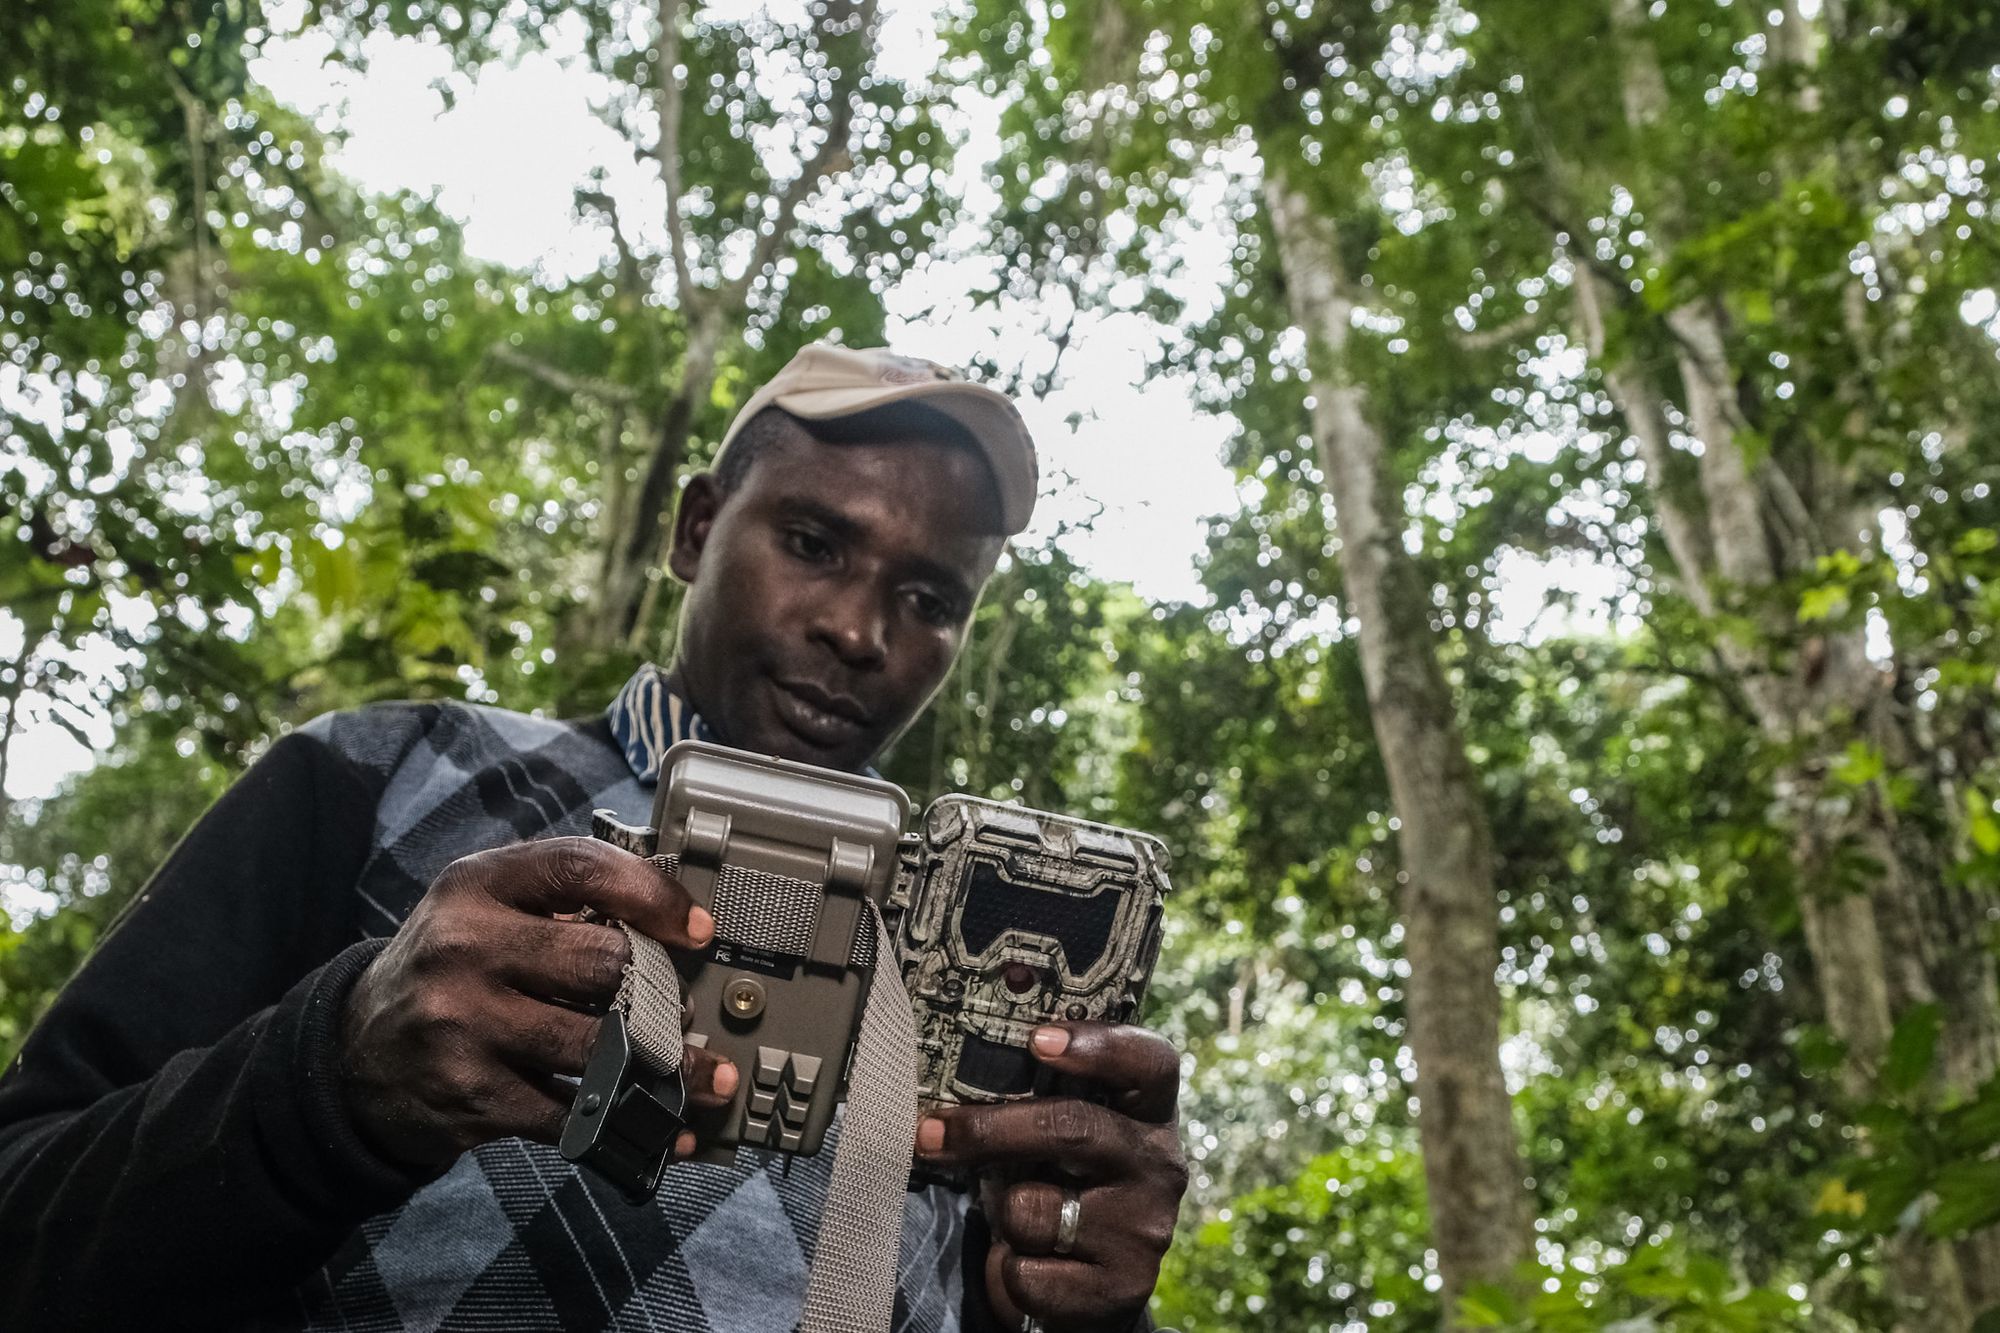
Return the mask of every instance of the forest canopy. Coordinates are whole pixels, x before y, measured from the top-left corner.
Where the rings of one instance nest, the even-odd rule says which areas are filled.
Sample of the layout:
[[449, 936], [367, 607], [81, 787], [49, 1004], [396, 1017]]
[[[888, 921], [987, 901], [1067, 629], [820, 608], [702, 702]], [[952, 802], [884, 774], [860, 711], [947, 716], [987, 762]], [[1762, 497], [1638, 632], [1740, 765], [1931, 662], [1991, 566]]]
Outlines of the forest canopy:
[[[50, 793], [0, 799], [0, 1050], [6, 1055], [201, 810], [280, 735], [324, 711], [401, 698], [461, 699], [565, 716], [598, 710], [637, 663], [671, 656], [678, 592], [661, 570], [662, 522], [749, 392], [812, 339], [871, 346], [925, 327], [886, 303], [913, 273], [978, 275], [943, 319], [1026, 313], [1033, 330], [968, 369], [1025, 399], [1076, 398], [1064, 357], [1096, 316], [1129, 313], [1150, 329], [1145, 381], [1183, 387], [1222, 445], [1236, 503], [1207, 520], [1195, 596], [1161, 601], [1093, 569], [1069, 524], [1010, 550], [946, 688], [885, 767], [918, 796], [964, 789], [1159, 832], [1175, 856], [1167, 948], [1147, 1011], [1184, 1048], [1183, 1132], [1195, 1175], [1154, 1311], [1179, 1329], [2000, 1330], [2000, 445], [2000, 8], [1951, 0], [1377, 0], [1355, 3], [1082, 0], [684, 4], [679, 0], [13, 0], [0, 19], [0, 791], [25, 792], [18, 742], [33, 726], [72, 730], [94, 755]], [[349, 128], [260, 82], [260, 58], [303, 39], [356, 72], [390, 39], [423, 45], [463, 79], [558, 48], [646, 190], [580, 172], [568, 198], [582, 265], [510, 267], [467, 246], [467, 216], [437, 190], [371, 191], [335, 168]], [[1501, 614], [1511, 578], [1552, 565], [1589, 572], [1525, 628]], [[922, 21], [932, 59], [885, 61], [884, 32]]]

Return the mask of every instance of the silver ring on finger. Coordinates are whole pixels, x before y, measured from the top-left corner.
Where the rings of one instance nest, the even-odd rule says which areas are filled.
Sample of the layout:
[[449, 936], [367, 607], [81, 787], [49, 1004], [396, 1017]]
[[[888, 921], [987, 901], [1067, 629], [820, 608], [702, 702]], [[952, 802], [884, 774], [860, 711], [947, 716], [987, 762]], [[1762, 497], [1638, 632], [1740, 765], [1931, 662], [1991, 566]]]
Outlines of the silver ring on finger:
[[1065, 1189], [1060, 1209], [1056, 1235], [1052, 1249], [1055, 1255], [1066, 1256], [1072, 1252], [1078, 1236], [1081, 1218], [1081, 1202], [1079, 1194], [1074, 1190]]

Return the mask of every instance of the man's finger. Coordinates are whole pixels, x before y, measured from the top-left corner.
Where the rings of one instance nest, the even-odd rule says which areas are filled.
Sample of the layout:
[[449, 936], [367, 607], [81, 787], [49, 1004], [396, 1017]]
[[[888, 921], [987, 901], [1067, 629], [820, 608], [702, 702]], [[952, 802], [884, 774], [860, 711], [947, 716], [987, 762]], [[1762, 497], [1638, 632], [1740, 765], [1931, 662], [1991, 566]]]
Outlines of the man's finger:
[[508, 1137], [518, 1137], [550, 1144], [558, 1143], [575, 1094], [574, 1085], [551, 1074], [525, 1069], [520, 1072], [518, 1084], [502, 1097], [489, 1117], [481, 1139], [485, 1141]]
[[1012, 1251], [1005, 1241], [997, 1240], [987, 1248], [985, 1266], [986, 1296], [1001, 1329], [1021, 1329], [1029, 1316], [1018, 1307], [1007, 1287], [1005, 1271], [1008, 1260], [1012, 1258]]
[[704, 948], [713, 936], [714, 921], [708, 912], [694, 905], [682, 885], [649, 861], [594, 838], [561, 836], [478, 854], [454, 865], [497, 901], [544, 917], [589, 909], [622, 921], [668, 947]]
[[[1103, 1266], [1068, 1258], [1022, 1255], [1003, 1243], [994, 1247], [998, 1260], [990, 1268], [996, 1269], [1008, 1303], [1052, 1329], [1129, 1328], [1144, 1304], [1143, 1294], [1135, 1304], [1118, 1276]], [[1113, 1322], [1104, 1318], [1108, 1310], [1129, 1307], [1129, 1314]]]
[[542, 918], [515, 912], [502, 928], [492, 932], [493, 965], [497, 978], [518, 992], [574, 1005], [602, 1008], [615, 998], [631, 958], [631, 942], [624, 931], [614, 926], [572, 919]]
[[1040, 1098], [997, 1105], [964, 1105], [934, 1109], [919, 1126], [917, 1151], [925, 1160], [942, 1165], [976, 1169], [997, 1164], [1045, 1163], [1085, 1180], [1129, 1178], [1143, 1169], [1134, 1121], [1118, 1112], [1074, 1098]]
[[696, 1104], [711, 1107], [726, 1105], [738, 1087], [741, 1075], [734, 1064], [706, 1048], [691, 1045], [684, 1048], [681, 1070], [690, 1101]]
[[[1076, 1216], [1069, 1247], [1063, 1255], [1088, 1262], [1097, 1258], [1089, 1245], [1091, 1215], [1114, 1197], [1102, 1191], [1088, 1191], [1037, 1181], [1023, 1181], [1002, 1189], [993, 1218], [994, 1232], [1016, 1252], [1025, 1255], [1057, 1255], [1061, 1238], [1064, 1203], [1074, 1198]], [[1094, 1194], [1098, 1209], [1092, 1209], [1089, 1202]]]
[[488, 1038], [494, 1051], [518, 1071], [579, 1076], [584, 1069], [602, 1023], [598, 1018], [521, 995], [502, 994], [494, 998], [488, 1009], [491, 1023]]
[[1136, 1026], [1095, 1022], [1068, 1022], [1045, 1025], [1031, 1035], [1030, 1048], [1042, 1063], [1061, 1072], [1080, 1077], [1109, 1094], [1113, 1108], [1137, 1120], [1155, 1124], [1171, 1123], [1176, 1117], [1180, 1079], [1180, 1055], [1162, 1035]]

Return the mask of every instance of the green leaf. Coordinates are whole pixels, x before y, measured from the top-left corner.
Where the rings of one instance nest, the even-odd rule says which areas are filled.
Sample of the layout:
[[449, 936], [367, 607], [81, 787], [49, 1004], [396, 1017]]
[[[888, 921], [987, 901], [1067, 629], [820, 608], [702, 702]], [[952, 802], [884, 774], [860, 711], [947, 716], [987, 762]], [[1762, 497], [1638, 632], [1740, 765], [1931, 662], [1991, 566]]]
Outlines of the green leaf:
[[1489, 1328], [1502, 1326], [1518, 1316], [1518, 1304], [1510, 1293], [1503, 1288], [1490, 1284], [1482, 1284], [1473, 1287], [1461, 1296], [1458, 1308], [1459, 1322], [1470, 1327]]
[[1832, 769], [1832, 776], [1842, 784], [1855, 787], [1864, 786], [1882, 775], [1886, 766], [1884, 756], [1880, 750], [1864, 742], [1856, 740], [1849, 744], [1842, 758]]
[[1855, 1218], [1864, 1216], [1867, 1206], [1866, 1195], [1849, 1189], [1846, 1182], [1836, 1177], [1827, 1180], [1815, 1200], [1813, 1210], [1815, 1214], [1828, 1217]]
[[2000, 1220], [2000, 1160], [1958, 1164], [1937, 1182], [1937, 1206], [1925, 1220], [1925, 1230], [1934, 1237], [1949, 1238], [1980, 1230]]
[[1899, 1020], [1890, 1041], [1881, 1078], [1884, 1089], [1892, 1093], [1907, 1093], [1920, 1084], [1932, 1068], [1942, 1024], [1942, 1008], [1934, 1002], [1911, 1007]]
[[305, 543], [306, 574], [305, 585], [324, 613], [331, 615], [354, 606], [358, 602], [361, 591], [361, 573], [355, 545], [348, 541], [332, 547], [319, 540]]
[[1809, 1074], [1826, 1075], [1838, 1070], [1846, 1058], [1846, 1046], [1825, 1027], [1818, 1025], [1811, 1025], [1801, 1029], [1796, 1040], [1796, 1049], [1801, 1068]]
[[1806, 623], [1836, 618], [1846, 613], [1850, 605], [1850, 596], [1847, 587], [1835, 584], [1809, 588], [1801, 595], [1797, 619]]
[[1966, 803], [1968, 819], [1968, 833], [1978, 850], [1987, 855], [2000, 854], [2000, 820], [1996, 820], [1991, 803], [1983, 793], [1975, 788], [1966, 792]]

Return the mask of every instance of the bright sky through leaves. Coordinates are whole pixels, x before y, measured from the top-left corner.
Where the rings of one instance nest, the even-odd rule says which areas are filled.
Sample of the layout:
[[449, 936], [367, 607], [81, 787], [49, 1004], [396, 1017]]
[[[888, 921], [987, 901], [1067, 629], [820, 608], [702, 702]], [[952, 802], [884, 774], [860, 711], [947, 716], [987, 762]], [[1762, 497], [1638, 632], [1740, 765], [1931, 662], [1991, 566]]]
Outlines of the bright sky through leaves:
[[[465, 220], [467, 246], [475, 256], [553, 276], [578, 277], [595, 271], [610, 237], [575, 221], [571, 188], [601, 170], [624, 216], [659, 226], [659, 176], [590, 111], [594, 78], [573, 63], [579, 33], [558, 28], [546, 51], [527, 52], [513, 66], [488, 68], [474, 82], [454, 74], [450, 58], [440, 47], [382, 36], [369, 41], [367, 73], [321, 63], [329, 43], [315, 33], [274, 43], [255, 72], [275, 93], [346, 137], [334, 166], [372, 191], [437, 192], [447, 210]], [[1045, 499], [1028, 539], [1093, 520], [1098, 531], [1073, 538], [1075, 552], [1102, 576], [1130, 580], [1150, 599], [1193, 599], [1202, 595], [1193, 567], [1204, 517], [1233, 508], [1232, 484], [1217, 456], [1228, 424], [1195, 412], [1182, 386], [1171, 379], [1142, 384], [1157, 328], [1141, 316], [1111, 312], [1084, 315], [1061, 365], [1061, 385], [1047, 400], [1023, 405], [1044, 454], [1045, 476], [1074, 478]], [[982, 356], [1038, 374], [1053, 358], [1045, 328], [1068, 315], [1005, 304], [974, 308], [973, 293], [993, 286], [993, 265], [970, 256], [928, 265], [886, 295], [896, 347], [950, 364]], [[883, 63], [894, 77], [923, 77], [938, 52], [933, 25], [923, 5], [892, 6], [883, 23]], [[954, 183], [976, 210], [983, 203], [980, 168], [991, 155], [997, 108], [961, 98], [959, 121], [969, 140]], [[1204, 276], [1218, 282], [1230, 233], [1219, 228], [1190, 243], [1190, 296], [1198, 298]], [[433, 85], [451, 86], [452, 107]]]
[[[650, 247], [663, 250], [659, 175], [591, 111], [604, 92], [580, 61], [580, 26], [555, 24], [544, 45], [468, 78], [438, 44], [380, 34], [367, 38], [365, 71], [327, 60], [332, 41], [319, 31], [298, 32], [297, 6], [272, 5], [273, 37], [252, 69], [262, 83], [342, 143], [329, 164], [371, 192], [433, 195], [463, 224], [469, 254], [555, 281], [594, 273], [612, 243], [603, 226], [576, 220], [572, 190], [598, 172]], [[1207, 518], [1236, 509], [1235, 487], [1219, 456], [1234, 422], [1196, 410], [1182, 377], [1147, 374], [1149, 358], [1167, 331], [1146, 315], [1116, 308], [1078, 312], [1052, 393], [1022, 406], [1042, 451], [1045, 491], [1028, 542], [1062, 531], [1066, 548], [1097, 576], [1129, 583], [1155, 601], [1206, 600], [1196, 569]], [[1051, 337], [1073, 313], [1006, 299], [978, 301], [995, 286], [996, 265], [976, 252], [983, 218], [996, 198], [984, 175], [997, 147], [998, 104], [960, 89], [955, 127], [965, 138], [950, 188], [967, 202], [971, 215], [939, 258], [914, 270], [884, 296], [895, 347], [953, 365], [984, 358], [1029, 378], [1047, 372], [1056, 354]], [[1502, 636], [1550, 633], [1549, 594], [1559, 588], [1577, 599], [1558, 619], [1565, 626], [1605, 624], [1612, 580], [1583, 557], [1547, 561], [1511, 554], [1497, 596]], [[1181, 273], [1167, 285], [1197, 319], [1209, 313], [1225, 275], [1234, 228], [1223, 212], [1219, 178], [1206, 196], [1216, 210], [1215, 225], [1180, 229], [1168, 242]], [[17, 798], [45, 797], [90, 757], [69, 731], [41, 718], [28, 700], [6, 787]], [[942, 52], [927, 6], [888, 5], [880, 53], [885, 71], [897, 78], [924, 79]]]

